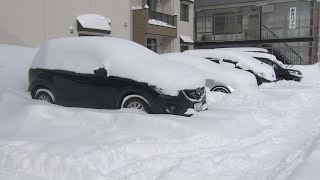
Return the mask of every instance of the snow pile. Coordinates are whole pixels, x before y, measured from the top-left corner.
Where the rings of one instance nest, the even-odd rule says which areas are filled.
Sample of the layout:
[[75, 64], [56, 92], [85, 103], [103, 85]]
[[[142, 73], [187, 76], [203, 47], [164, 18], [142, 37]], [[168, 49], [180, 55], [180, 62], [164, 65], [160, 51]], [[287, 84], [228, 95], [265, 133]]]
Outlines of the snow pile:
[[243, 71], [235, 68], [229, 68], [215, 63], [208, 60], [207, 59], [192, 55], [184, 53], [170, 53], [166, 54], [160, 55], [171, 61], [188, 65], [197, 69], [202, 72], [206, 75], [206, 79], [211, 79], [217, 82], [223, 83], [223, 84], [231, 86], [233, 88], [240, 90], [247, 90], [256, 89], [257, 87], [257, 82], [255, 76], [248, 72]]
[[303, 76], [302, 82], [305, 83], [311, 84], [315, 84], [320, 85], [320, 63], [317, 63], [313, 65], [295, 65], [291, 68], [294, 69], [296, 69], [301, 71]]
[[150, 19], [148, 22], [149, 24], [161, 26], [165, 27], [176, 28], [175, 26], [170, 25], [165, 22], [153, 19]]
[[[320, 85], [306, 83], [312, 81], [313, 77], [307, 75], [304, 83], [282, 81], [277, 83], [263, 84], [257, 92], [244, 93], [240, 92], [228, 95], [208, 92], [208, 100], [209, 110], [198, 114], [190, 118], [167, 115], [148, 115], [141, 112], [126, 110], [98, 110], [78, 108], [67, 108], [32, 100], [28, 92], [26, 75], [34, 49], [0, 46], [0, 82], [10, 82], [0, 85], [0, 179], [35, 180], [53, 179], [66, 180], [93, 179], [149, 179], [182, 179], [191, 180], [195, 179], [210, 180], [214, 179], [225, 180], [265, 180], [269, 179], [280, 180], [288, 179], [295, 170], [306, 158], [318, 137], [320, 128], [320, 110]], [[302, 69], [315, 69], [314, 66], [301, 66]]]
[[102, 30], [111, 31], [111, 28], [109, 23], [110, 19], [109, 21], [106, 17], [100, 15], [94, 14], [85, 14], [77, 17], [77, 21], [81, 24], [82, 27], [91, 29], [95, 29]]
[[[1, 54], [0, 59], [1, 63], [0, 64], [0, 73], [1, 71], [0, 77], [1, 75], [0, 82], [0, 91], [1, 93], [1, 89], [12, 89], [17, 90], [15, 89], [24, 90], [26, 86], [27, 88], [28, 82], [28, 72], [32, 59], [36, 53], [38, 49], [34, 48], [28, 48], [16, 46], [0, 45]], [[0, 98], [1, 100], [1, 96], [0, 94]]]
[[276, 80], [276, 76], [274, 71], [273, 68], [266, 64], [260, 64], [262, 63], [258, 60], [242, 52], [229, 50], [206, 49], [202, 49], [200, 50], [189, 50], [184, 52], [187, 53], [206, 58], [213, 58], [223, 60], [229, 60], [238, 64], [235, 65], [245, 70], [250, 70], [254, 72], [257, 75], [261, 77], [271, 81], [275, 81]]
[[140, 45], [128, 40], [114, 38], [100, 37], [74, 37], [72, 38], [67, 38], [52, 40], [45, 43], [35, 57], [31, 67], [35, 68], [52, 69], [58, 69], [88, 74], [93, 74], [95, 69], [104, 68], [107, 70], [109, 76], [115, 76], [132, 79], [140, 82], [144, 82], [162, 89], [167, 95], [177, 95], [179, 90], [190, 89], [194, 89], [205, 86], [205, 78], [203, 74], [187, 66], [183, 66], [179, 64], [171, 62], [171, 63], [164, 61], [161, 56], [146, 48]]

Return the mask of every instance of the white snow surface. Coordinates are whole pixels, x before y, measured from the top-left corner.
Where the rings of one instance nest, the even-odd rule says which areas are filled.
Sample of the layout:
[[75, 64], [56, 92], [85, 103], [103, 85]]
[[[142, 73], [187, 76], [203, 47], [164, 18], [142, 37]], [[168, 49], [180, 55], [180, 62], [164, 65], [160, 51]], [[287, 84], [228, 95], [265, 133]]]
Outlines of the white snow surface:
[[198, 49], [196, 50], [192, 50], [184, 51], [184, 53], [192, 54], [198, 56], [206, 58], [213, 58], [220, 59], [221, 63], [223, 59], [228, 60], [230, 60], [237, 63], [236, 65], [243, 69], [244, 70], [250, 70], [254, 72], [255, 74], [264, 78], [271, 81], [275, 81], [276, 80], [276, 76], [273, 68], [270, 66], [266, 64], [260, 64], [262, 63], [258, 60], [247, 54], [243, 52], [230, 50], [226, 49], [225, 50], [213, 49]]
[[85, 14], [77, 17], [78, 22], [82, 25], [82, 27], [91, 29], [95, 29], [102, 30], [111, 31], [111, 26], [110, 28], [109, 20], [105, 17], [101, 15], [93, 14]]
[[161, 56], [146, 48], [134, 42], [122, 39], [106, 37], [73, 37], [69, 38], [64, 38], [47, 41], [40, 49], [36, 55], [31, 66], [32, 68], [55, 69], [65, 70], [80, 73], [93, 74], [95, 69], [102, 68], [106, 68], [109, 76], [115, 76], [132, 79], [140, 82], [144, 82], [156, 87], [163, 89], [163, 92], [169, 95], [177, 95], [179, 90], [190, 89], [196, 89], [205, 85], [205, 77], [202, 73], [197, 71], [193, 68], [172, 62], [171, 63], [164, 61]]
[[149, 24], [161, 26], [165, 27], [176, 28], [176, 27], [169, 24], [165, 22], [153, 19], [150, 19], [148, 22]]
[[[240, 92], [228, 95], [220, 93], [208, 93], [207, 101], [209, 106], [209, 110], [195, 115], [190, 118], [167, 115], [150, 115], [136, 111], [122, 110], [100, 110], [77, 108], [68, 108], [32, 100], [27, 90], [27, 70], [37, 49], [33, 49], [4, 45], [0, 46], [0, 179], [29, 180], [46, 180], [57, 179], [62, 180], [137, 179], [141, 180], [148, 179], [180, 179], [191, 180], [195, 179], [210, 180], [282, 180], [289, 179], [296, 170], [305, 160], [319, 138], [320, 130], [320, 86], [318, 81], [307, 75], [302, 83], [281, 81], [277, 83], [263, 84], [257, 92], [248, 94]], [[307, 68], [298, 65], [301, 69], [312, 69], [313, 77], [320, 77], [319, 64]]]
[[257, 83], [256, 79], [254, 75], [248, 72], [234, 68], [225, 67], [204, 58], [196, 56], [189, 54], [183, 53], [177, 52], [179, 53], [169, 53], [160, 55], [171, 61], [188, 65], [197, 69], [202, 72], [206, 75], [206, 79], [210, 79], [230, 86], [235, 89], [240, 90], [253, 90], [257, 89]]

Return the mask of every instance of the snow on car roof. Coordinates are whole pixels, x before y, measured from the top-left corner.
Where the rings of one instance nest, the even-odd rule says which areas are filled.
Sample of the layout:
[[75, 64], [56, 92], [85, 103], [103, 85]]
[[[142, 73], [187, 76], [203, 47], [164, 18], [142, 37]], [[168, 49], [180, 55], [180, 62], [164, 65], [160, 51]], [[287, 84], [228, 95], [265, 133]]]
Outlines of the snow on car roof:
[[268, 50], [263, 48], [251, 47], [236, 47], [234, 48], [215, 48], [218, 50], [230, 50], [234, 51], [249, 52], [261, 52], [268, 53]]
[[276, 79], [275, 73], [273, 68], [266, 64], [260, 64], [262, 63], [258, 60], [249, 55], [239, 51], [233, 51], [229, 49], [223, 49], [225, 50], [219, 49], [199, 49], [197, 50], [189, 50], [184, 52], [186, 53], [193, 54], [201, 57], [208, 58], [216, 58], [222, 60], [229, 60], [234, 62], [237, 63], [236, 65], [244, 70], [250, 70], [254, 72], [255, 74], [271, 81], [275, 81]]
[[102, 68], [106, 68], [109, 76], [115, 76], [132, 79], [140, 82], [144, 82], [162, 89], [169, 95], [177, 95], [178, 91], [186, 89], [193, 89], [205, 86], [205, 76], [200, 72], [192, 68], [178, 64], [177, 63], [164, 61], [161, 56], [146, 48], [138, 44], [128, 40], [106, 37], [70, 37], [47, 41], [40, 49], [35, 57], [31, 66], [33, 68], [38, 68], [55, 70], [63, 70], [86, 74], [93, 74], [95, 69]]
[[162, 56], [171, 61], [172, 61], [188, 65], [198, 69], [199, 70], [205, 74], [207, 79], [211, 79], [217, 82], [232, 86], [232, 88], [241, 89], [245, 89], [257, 87], [257, 82], [255, 76], [250, 73], [234, 68], [230, 68], [210, 61], [204, 58], [196, 56], [189, 54], [183, 53], [177, 52], [179, 53], [170, 53], [160, 55]]
[[252, 57], [265, 58], [270, 60], [276, 63], [281, 66], [283, 66], [283, 63], [277, 59], [274, 55], [266, 53], [258, 52], [244, 52], [247, 54], [251, 55]]

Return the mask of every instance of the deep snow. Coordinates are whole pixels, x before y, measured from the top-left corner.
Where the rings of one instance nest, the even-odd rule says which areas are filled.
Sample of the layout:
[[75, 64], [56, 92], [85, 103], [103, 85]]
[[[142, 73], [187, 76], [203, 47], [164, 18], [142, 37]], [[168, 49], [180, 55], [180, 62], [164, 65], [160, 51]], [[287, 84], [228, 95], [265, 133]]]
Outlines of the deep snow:
[[303, 71], [305, 78], [301, 83], [284, 81], [260, 86], [258, 90], [249, 94], [241, 93], [236, 93], [228, 95], [219, 93], [208, 93], [209, 110], [195, 115], [190, 118], [166, 115], [148, 115], [141, 112], [126, 110], [100, 110], [62, 107], [32, 100], [27, 92], [27, 71], [36, 49], [31, 49], [4, 45], [0, 46], [0, 179], [19, 179], [27, 180], [50, 179], [70, 180], [93, 179], [169, 179], [262, 180], [281, 180], [290, 178], [295, 170], [305, 161], [319, 139], [320, 129], [320, 93], [320, 78], [319, 65], [298, 67], [293, 67]]

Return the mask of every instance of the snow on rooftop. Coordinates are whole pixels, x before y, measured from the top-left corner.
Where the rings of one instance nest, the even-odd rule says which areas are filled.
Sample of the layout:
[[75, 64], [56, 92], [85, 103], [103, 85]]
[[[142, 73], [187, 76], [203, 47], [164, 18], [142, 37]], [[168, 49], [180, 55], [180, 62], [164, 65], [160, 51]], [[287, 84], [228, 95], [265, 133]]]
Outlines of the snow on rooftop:
[[185, 36], [181, 35], [180, 38], [181, 38], [183, 42], [188, 43], [194, 43], [193, 39], [191, 37], [187, 36]]
[[263, 48], [251, 47], [237, 47], [233, 48], [217, 48], [215, 49], [222, 50], [230, 50], [234, 51], [247, 52], [261, 52], [268, 53], [268, 50]]
[[81, 24], [82, 27], [90, 29], [96, 29], [100, 30], [111, 31], [110, 22], [106, 17], [100, 15], [94, 14], [85, 14], [77, 17], [77, 21]]
[[138, 5], [133, 5], [132, 8], [132, 10], [142, 10], [143, 9], [142, 6]]
[[148, 22], [149, 24], [161, 26], [165, 27], [176, 28], [175, 26], [170, 25], [165, 22], [156, 20], [154, 19], [150, 19]]

